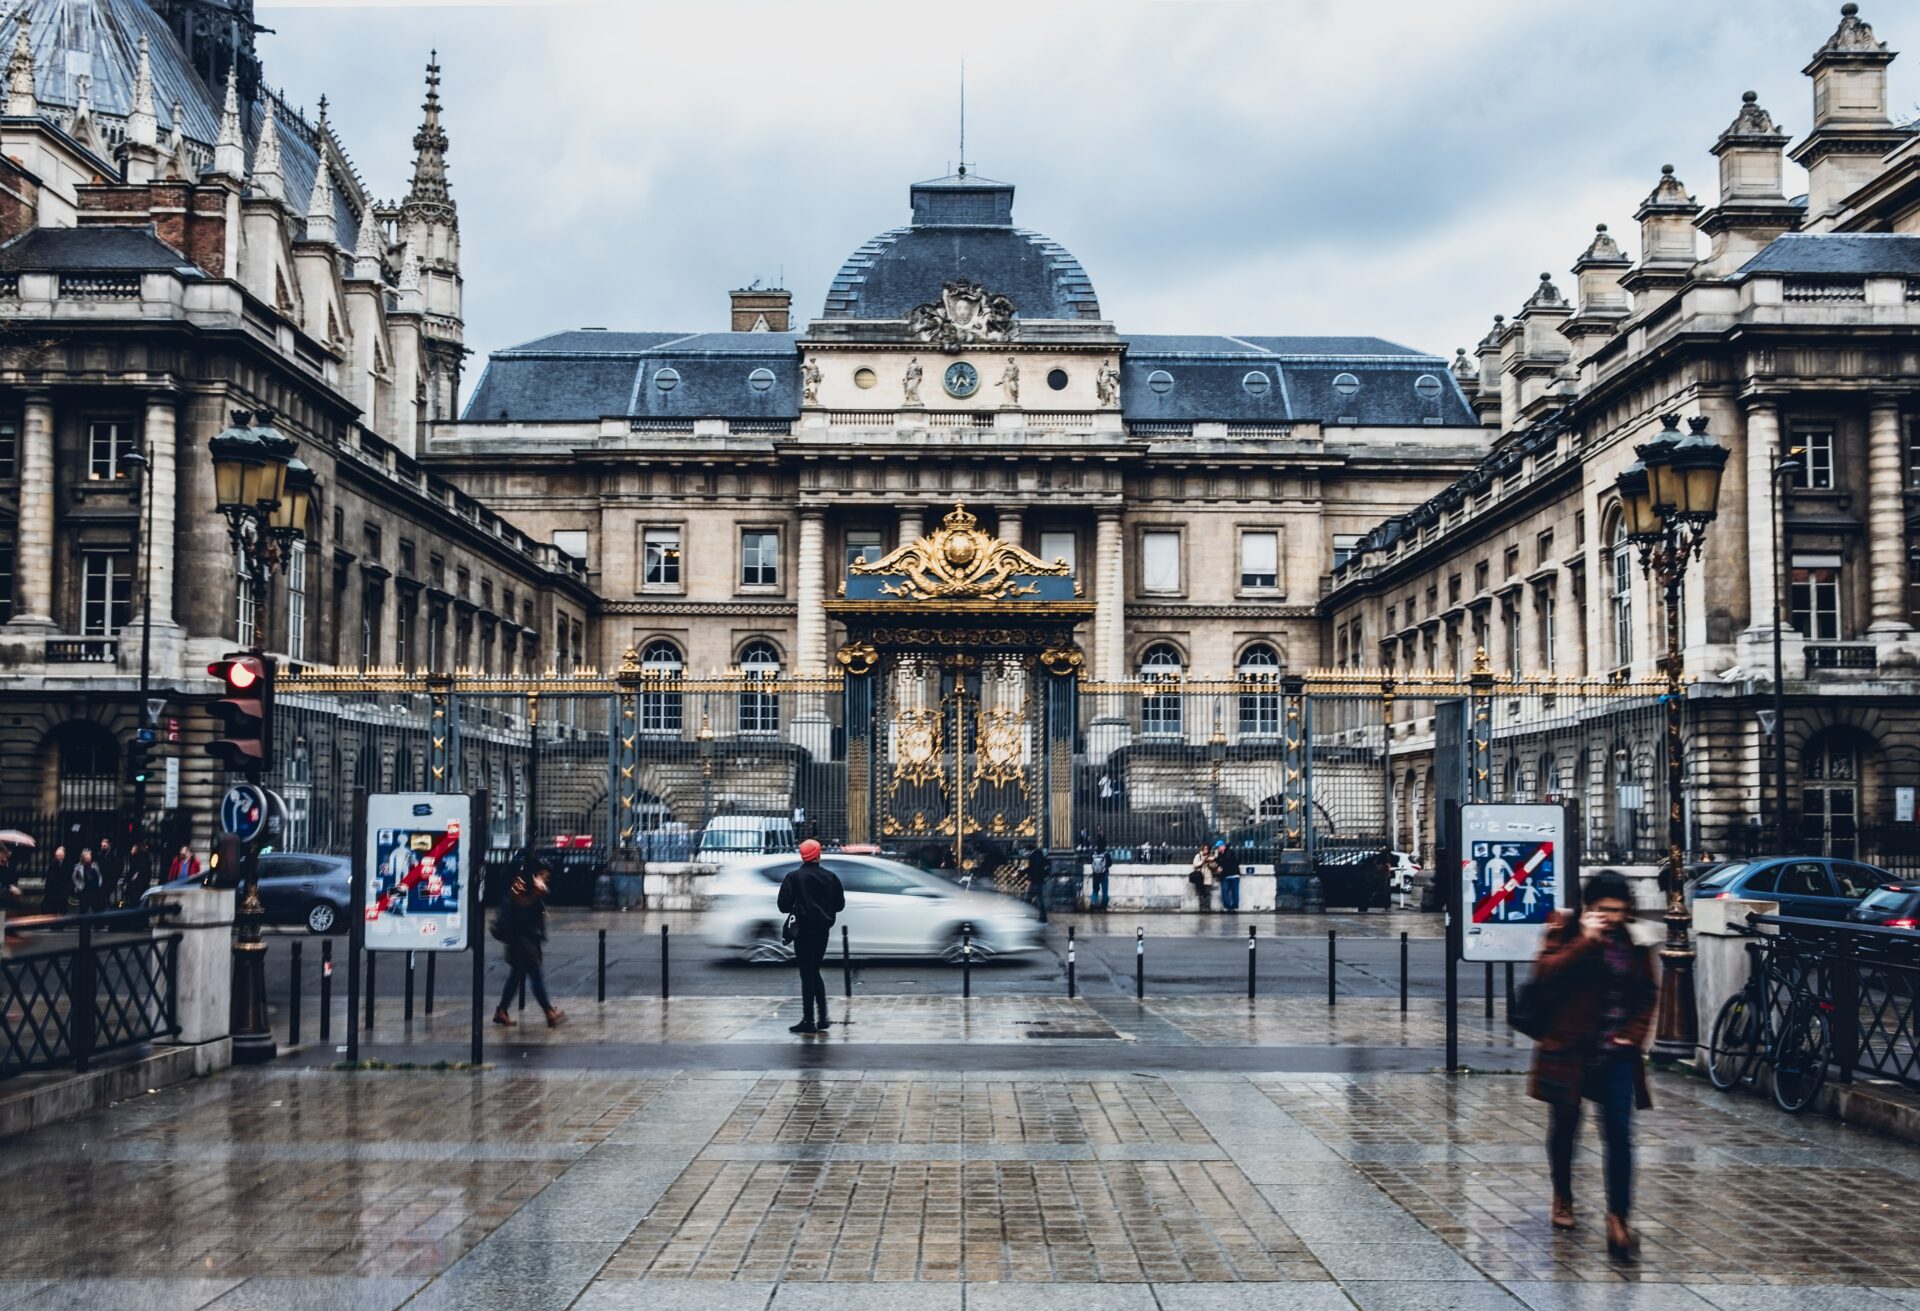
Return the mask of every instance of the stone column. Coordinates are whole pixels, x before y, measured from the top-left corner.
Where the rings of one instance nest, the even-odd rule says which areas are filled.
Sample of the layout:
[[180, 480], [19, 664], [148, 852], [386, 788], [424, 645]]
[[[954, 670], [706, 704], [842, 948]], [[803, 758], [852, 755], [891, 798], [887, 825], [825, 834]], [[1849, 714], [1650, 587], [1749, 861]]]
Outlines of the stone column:
[[797, 643], [798, 673], [806, 677], [820, 676], [827, 670], [827, 642], [826, 619], [823, 605], [825, 594], [825, 535], [824, 512], [816, 508], [801, 511], [797, 584]]
[[1101, 512], [1098, 519], [1095, 545], [1096, 579], [1094, 630], [1098, 651], [1097, 667], [1102, 681], [1119, 682], [1127, 678], [1125, 642], [1124, 543], [1119, 510]]
[[1748, 408], [1745, 418], [1747, 557], [1750, 620], [1749, 632], [1769, 639], [1777, 620], [1777, 599], [1774, 578], [1774, 565], [1779, 526], [1775, 517], [1772, 484], [1773, 462], [1779, 449], [1780, 436], [1778, 410], [1772, 403], [1757, 403]]
[[15, 624], [52, 628], [56, 506], [54, 420], [51, 396], [45, 393], [28, 394], [23, 409], [16, 575], [17, 597]]
[[1012, 545], [1023, 545], [1023, 512], [1018, 509], [1002, 510], [999, 519], [998, 537]]
[[1910, 627], [1907, 612], [1908, 564], [1902, 472], [1901, 416], [1898, 402], [1888, 400], [1877, 402], [1869, 412], [1868, 489], [1868, 544], [1871, 634], [1905, 635]]
[[897, 546], [902, 547], [910, 545], [924, 535], [924, 512], [920, 506], [901, 507], [899, 514]]
[[176, 412], [172, 396], [156, 395], [148, 399], [144, 431], [149, 465], [142, 494], [152, 497], [150, 517], [146, 506], [141, 507], [143, 530], [149, 534], [151, 621], [155, 626], [171, 626], [174, 622], [173, 607], [178, 477], [176, 455]]

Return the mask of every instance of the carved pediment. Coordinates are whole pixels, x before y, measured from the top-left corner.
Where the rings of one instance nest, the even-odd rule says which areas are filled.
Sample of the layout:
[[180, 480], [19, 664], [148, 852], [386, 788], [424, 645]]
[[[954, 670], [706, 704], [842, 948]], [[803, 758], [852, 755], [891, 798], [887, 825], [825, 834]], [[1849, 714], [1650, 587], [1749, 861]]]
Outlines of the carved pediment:
[[1032, 576], [1069, 577], [1072, 569], [1064, 560], [1047, 562], [1014, 544], [990, 536], [980, 529], [977, 518], [957, 502], [936, 531], [873, 561], [855, 561], [848, 567], [851, 574], [887, 576], [898, 579], [881, 585], [880, 593], [904, 600], [1004, 600], [1033, 595], [1040, 589], [1019, 579]]
[[916, 306], [908, 316], [908, 331], [918, 339], [945, 349], [954, 349], [974, 343], [1010, 341], [1013, 335], [1014, 303], [1007, 296], [988, 291], [980, 282], [957, 278], [943, 284], [941, 300]]

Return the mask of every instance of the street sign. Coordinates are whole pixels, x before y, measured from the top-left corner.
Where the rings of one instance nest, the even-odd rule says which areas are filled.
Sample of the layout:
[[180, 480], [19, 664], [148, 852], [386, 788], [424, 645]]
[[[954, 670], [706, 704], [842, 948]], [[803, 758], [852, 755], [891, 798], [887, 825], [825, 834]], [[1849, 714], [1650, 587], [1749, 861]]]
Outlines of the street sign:
[[164, 781], [163, 808], [168, 811], [177, 810], [180, 804], [180, 759], [176, 756], [168, 756], [164, 762]]
[[468, 947], [468, 900], [473, 894], [468, 861], [479, 859], [479, 845], [465, 840], [471, 829], [472, 801], [467, 795], [422, 793], [375, 794], [368, 797], [366, 871], [363, 894], [364, 942], [366, 950], [461, 951]]
[[156, 739], [155, 731], [150, 728], [142, 728], [136, 732], [136, 741], [143, 745], [151, 745], [155, 743]]
[[148, 698], [145, 703], [145, 707], [149, 725], [157, 726], [162, 712], [165, 708], [166, 702], [164, 698]]
[[1770, 709], [1755, 710], [1756, 716], [1762, 732], [1766, 736], [1771, 737], [1774, 731], [1776, 716], [1774, 711]]
[[250, 783], [232, 786], [223, 797], [220, 810], [222, 831], [237, 837], [242, 843], [250, 843], [258, 839], [265, 826], [268, 813], [268, 803], [262, 789]]
[[1532, 804], [1468, 804], [1461, 807], [1461, 895], [1463, 939], [1462, 958], [1471, 961], [1530, 961], [1537, 953], [1549, 914], [1568, 905], [1564, 860], [1565, 812], [1561, 806]]

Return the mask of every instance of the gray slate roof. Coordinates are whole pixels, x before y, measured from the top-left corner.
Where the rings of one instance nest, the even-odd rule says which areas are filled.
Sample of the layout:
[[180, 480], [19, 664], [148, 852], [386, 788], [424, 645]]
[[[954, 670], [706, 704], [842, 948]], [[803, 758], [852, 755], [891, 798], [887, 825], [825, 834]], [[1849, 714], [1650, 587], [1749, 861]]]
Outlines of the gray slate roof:
[[89, 4], [51, 3], [46, 0], [0, 0], [0, 51], [12, 51], [16, 16], [24, 7], [29, 13], [37, 99], [71, 109], [78, 101], [77, 77], [88, 77], [88, 101], [96, 112], [119, 118], [131, 111], [140, 36], [149, 37], [156, 115], [163, 140], [173, 130], [172, 103], [181, 102], [184, 135], [209, 146], [218, 137], [219, 104], [213, 103], [164, 19], [143, 0], [90, 0]]
[[129, 227], [33, 228], [0, 247], [0, 272], [39, 272], [44, 271], [91, 272], [162, 271], [193, 267], [186, 257], [157, 238], [151, 226]]
[[1737, 276], [1761, 273], [1783, 275], [1864, 275], [1920, 276], [1920, 236], [1901, 234], [1793, 234], [1777, 237], [1742, 266]]
[[[1444, 359], [1372, 337], [1165, 336], [1132, 336], [1122, 367], [1122, 403], [1128, 422], [1218, 422], [1256, 424], [1315, 419], [1327, 425], [1473, 425], [1478, 421]], [[1335, 386], [1344, 374], [1356, 384], [1349, 392]], [[1155, 388], [1155, 374], [1163, 374], [1161, 391]], [[1424, 393], [1418, 385], [1423, 378], [1432, 379]]]

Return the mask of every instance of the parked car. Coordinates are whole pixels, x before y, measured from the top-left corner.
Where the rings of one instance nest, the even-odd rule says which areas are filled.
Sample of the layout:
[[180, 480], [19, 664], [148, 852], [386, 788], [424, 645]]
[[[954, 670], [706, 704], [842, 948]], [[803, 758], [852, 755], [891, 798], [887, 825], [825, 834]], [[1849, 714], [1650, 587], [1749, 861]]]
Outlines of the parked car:
[[1390, 885], [1396, 893], [1412, 894], [1423, 871], [1419, 863], [1411, 854], [1400, 851], [1389, 852], [1390, 864], [1389, 871]]
[[712, 818], [701, 832], [696, 859], [710, 859], [740, 855], [790, 853], [797, 852], [797, 838], [791, 820], [783, 817], [728, 815]]
[[1843, 920], [1872, 890], [1894, 879], [1888, 872], [1862, 863], [1827, 857], [1790, 856], [1758, 858], [1722, 862], [1689, 884], [1685, 891], [1687, 905], [1702, 897], [1779, 902], [1783, 915], [1806, 918]]
[[[959, 959], [963, 926], [970, 925], [975, 958], [1034, 951], [1044, 939], [1035, 909], [1000, 893], [964, 889], [947, 879], [890, 859], [834, 853], [823, 857], [823, 865], [840, 879], [848, 903], [838, 922], [848, 930], [849, 951], [864, 956], [931, 956]], [[791, 946], [782, 942], [783, 915], [776, 906], [780, 880], [797, 865], [793, 856], [750, 857], [724, 865], [714, 878], [710, 905], [701, 928], [708, 943], [742, 954], [747, 960], [779, 960], [791, 957]]]
[[[313, 853], [275, 852], [259, 856], [259, 895], [269, 924], [302, 925], [312, 934], [345, 933], [351, 906], [351, 862], [349, 857]], [[204, 874], [177, 880], [147, 890], [145, 898], [163, 891], [206, 886], [208, 877]]]
[[1848, 913], [1848, 921], [1890, 928], [1920, 930], [1920, 882], [1889, 883], [1874, 890]]

